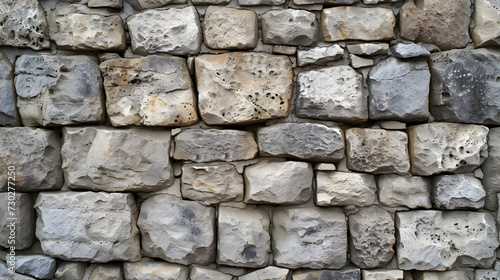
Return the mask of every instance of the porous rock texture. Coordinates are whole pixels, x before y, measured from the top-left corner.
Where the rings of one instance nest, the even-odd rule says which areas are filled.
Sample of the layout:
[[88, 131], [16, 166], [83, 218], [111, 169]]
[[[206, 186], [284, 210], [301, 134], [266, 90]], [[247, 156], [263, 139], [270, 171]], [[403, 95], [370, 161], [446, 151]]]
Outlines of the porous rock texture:
[[374, 203], [376, 199], [376, 190], [377, 188], [374, 176], [369, 174], [351, 172], [331, 171], [316, 171], [316, 204], [319, 206], [347, 206], [351, 205], [362, 206], [368, 206]]
[[304, 10], [285, 9], [283, 10], [272, 10], [267, 12], [262, 15], [262, 39], [264, 43], [273, 44], [293, 45], [302, 46], [309, 46], [315, 43], [318, 39], [318, 26], [315, 14]]

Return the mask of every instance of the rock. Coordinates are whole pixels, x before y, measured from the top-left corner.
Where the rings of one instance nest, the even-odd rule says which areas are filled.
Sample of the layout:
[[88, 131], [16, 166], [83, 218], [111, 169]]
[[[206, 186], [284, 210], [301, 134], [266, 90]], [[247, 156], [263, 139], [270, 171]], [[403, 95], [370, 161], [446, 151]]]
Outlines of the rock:
[[[399, 2], [403, 0], [363, 0], [363, 4], [367, 5], [374, 4], [384, 3], [395, 2]], [[390, 280], [392, 280], [391, 278]]]
[[395, 121], [384, 121], [379, 123], [381, 128], [391, 130], [405, 130], [406, 128], [406, 123]]
[[207, 264], [215, 261], [215, 247], [216, 247], [214, 234], [215, 226], [215, 209], [211, 207], [207, 207], [202, 205], [197, 202], [184, 200], [170, 195], [157, 195], [147, 199], [142, 203], [139, 217], [137, 222], [142, 234], [142, 246], [145, 256], [159, 258], [172, 262], [188, 265], [189, 264]]
[[212, 129], [191, 129], [182, 132], [175, 136], [175, 146], [174, 159], [181, 160], [189, 160], [197, 162], [224, 161], [230, 161], [245, 160], [254, 158], [258, 152], [257, 145], [254, 139], [253, 133], [244, 131], [224, 129], [226, 130]]
[[495, 46], [500, 46], [500, 24], [498, 23], [498, 19], [500, 16], [500, 2], [497, 0], [476, 0], [474, 3], [474, 22], [475, 26], [472, 32], [472, 38], [476, 47]]
[[356, 7], [343, 6], [323, 9], [321, 17], [321, 29], [323, 38], [327, 42], [332, 42], [346, 40], [362, 40], [366, 41], [373, 40], [391, 40], [395, 38], [394, 29], [396, 23], [396, 19], [392, 10], [387, 8], [368, 8]]
[[401, 58], [425, 57], [430, 56], [430, 52], [424, 47], [421, 45], [412, 43], [408, 44], [404, 43], [397, 43], [397, 44], [391, 47], [391, 51], [396, 57]]
[[272, 52], [276, 54], [295, 55], [297, 51], [297, 47], [293, 46], [277, 45], [273, 45], [272, 48]]
[[300, 72], [297, 77], [299, 90], [296, 102], [296, 115], [300, 117], [331, 120], [356, 123], [368, 120], [367, 96], [364, 94], [362, 76], [349, 66], [334, 66], [332, 67], [326, 67], [316, 70], [311, 70]]
[[84, 276], [82, 280], [123, 280], [123, 270], [121, 264], [92, 264], [86, 268]]
[[359, 0], [293, 0], [293, 3], [296, 5], [306, 5], [317, 4], [334, 5], [352, 5], [357, 3], [361, 1]]
[[404, 174], [408, 172], [410, 168], [408, 152], [408, 137], [405, 132], [384, 130], [382, 129], [371, 129], [354, 128], [346, 130], [346, 151], [347, 165], [349, 169], [362, 172], [368, 172], [376, 174], [392, 174], [390, 173]]
[[351, 65], [354, 69], [360, 68], [372, 66], [374, 64], [373, 60], [368, 58], [364, 58], [351, 54], [350, 53], [349, 57]]
[[343, 172], [337, 171], [316, 171], [316, 205], [321, 206], [345, 206], [354, 205], [362, 207], [372, 205], [376, 200], [376, 191], [377, 189], [374, 176], [370, 174]]
[[257, 132], [257, 136], [260, 154], [281, 157], [295, 158], [312, 161], [339, 162], [344, 156], [344, 139], [342, 130], [337, 127], [329, 127], [321, 124], [307, 123], [280, 123], [269, 126], [260, 128]]
[[182, 170], [182, 185], [181, 189], [183, 197], [189, 199], [197, 201], [204, 205], [217, 204], [222, 202], [237, 201], [243, 201], [244, 187], [243, 178], [236, 170], [233, 164], [222, 162], [214, 163], [188, 163], [183, 165]]
[[496, 280], [500, 278], [500, 271], [499, 271], [492, 269], [476, 269], [474, 272], [474, 279], [487, 280]]
[[122, 9], [123, 7], [123, 0], [89, 0], [88, 3], [88, 7], [96, 8], [101, 7], [107, 7], [117, 9]]
[[334, 171], [336, 170], [336, 166], [332, 163], [318, 163], [314, 165], [314, 170], [325, 171]]
[[252, 6], [269, 5], [273, 5], [273, 6], [277, 5], [281, 5], [285, 4], [285, 0], [238, 0], [238, 4], [241, 6]]
[[41, 55], [23, 55], [16, 60], [15, 84], [18, 97], [17, 102], [22, 122], [26, 126], [47, 126], [72, 125], [86, 123], [95, 123], [101, 121], [105, 118], [104, 101], [102, 86], [102, 80], [98, 65], [98, 61], [96, 57], [83, 55], [65, 56]]
[[134, 191], [149, 192], [164, 189], [173, 184], [174, 178], [173, 171], [169, 157], [171, 138], [169, 131], [138, 128], [118, 129], [102, 127], [63, 127], [63, 133], [64, 143], [61, 150], [65, 180], [69, 188], [78, 189], [101, 190], [113, 192], [120, 191]]
[[39, 279], [52, 279], [56, 270], [56, 259], [47, 256], [41, 255], [21, 255], [16, 257], [16, 263], [15, 272], [25, 274], [35, 277]]
[[254, 52], [236, 52], [217, 55], [203, 55], [196, 57], [195, 61], [199, 108], [202, 119], [209, 125], [224, 124], [241, 124], [264, 121], [273, 118], [288, 116], [293, 88], [293, 74], [292, 65], [288, 57]]
[[451, 175], [441, 175], [433, 177], [433, 202], [437, 208], [451, 210], [472, 208], [473, 209], [479, 209], [484, 206], [486, 194], [480, 180], [476, 178], [462, 174], [455, 174]]
[[456, 280], [468, 280], [470, 279], [467, 275], [465, 271], [455, 271], [437, 272], [433, 272], [427, 271], [419, 274], [416, 280], [447, 280], [451, 279]]
[[263, 14], [261, 20], [262, 39], [264, 43], [269, 44], [298, 45], [296, 46], [310, 46], [318, 41], [318, 25], [316, 20], [316, 16], [314, 13], [303, 10], [287, 9], [281, 10], [270, 10]]
[[487, 136], [489, 131], [487, 127], [478, 125], [447, 123], [437, 123], [423, 124], [409, 127], [410, 152], [411, 168], [411, 174], [416, 175], [427, 176], [444, 172], [460, 173], [471, 172], [482, 164], [488, 156]]
[[70, 262], [64, 261], [59, 264], [59, 265], [55, 273], [55, 278], [59, 280], [80, 280], [83, 278], [87, 265], [86, 263], [76, 262]]
[[[165, 262], [147, 258], [143, 258], [140, 262], [130, 263], [132, 262], [123, 263], [123, 268], [124, 272], [125, 280], [134, 280], [151, 279], [174, 280], [188, 280], [188, 271], [189, 271], [187, 266]], [[190, 279], [194, 280], [193, 278]]]
[[389, 49], [389, 44], [385, 43], [361, 43], [363, 44], [359, 44], [347, 45], [348, 52], [352, 54], [359, 55], [369, 56], [386, 54]]
[[270, 221], [270, 215], [266, 210], [254, 207], [250, 207], [243, 209], [219, 206], [218, 209], [218, 233], [217, 264], [228, 265], [240, 267], [264, 267], [268, 265], [271, 242], [269, 233]]
[[349, 227], [350, 239], [349, 246], [350, 261], [360, 268], [373, 268], [382, 267], [389, 263], [395, 253], [393, 247], [396, 241], [394, 236], [395, 230], [393, 218], [389, 212], [378, 206], [371, 206], [360, 210], [356, 214], [349, 216]]
[[464, 48], [467, 44], [469, 40], [469, 28], [471, 13], [471, 4], [470, 0], [430, 0], [416, 1], [408, 1], [401, 7], [399, 15], [401, 37], [408, 40], [434, 44], [438, 46], [441, 50], [447, 50], [457, 48]]
[[[61, 167], [61, 157], [60, 152], [61, 146], [59, 137], [55, 131], [48, 130], [37, 128], [19, 127], [11, 128], [0, 128], [0, 142], [3, 146], [0, 150], [0, 166], [4, 167], [5, 172], [0, 173], [0, 188], [3, 191], [8, 191], [8, 182], [13, 180], [9, 178], [7, 170], [15, 172], [15, 190], [18, 192], [35, 192], [47, 190], [56, 190], [61, 188], [63, 184], [63, 173]], [[12, 182], [9, 186], [13, 187]]]
[[0, 126], [20, 126], [20, 121], [17, 110], [16, 103], [16, 94], [14, 88], [14, 79], [13, 68], [11, 64], [5, 55], [0, 51]]
[[230, 266], [218, 265], [216, 270], [230, 275], [234, 277], [238, 277], [243, 275], [245, 274], [247, 270], [246, 268], [236, 267]]
[[292, 275], [292, 280], [316, 280], [331, 279], [354, 280], [361, 280], [361, 270], [358, 268], [345, 268], [338, 270], [312, 270], [298, 271], [294, 272], [293, 277]]
[[214, 49], [236, 49], [240, 50], [247, 49], [252, 49], [257, 46], [258, 32], [258, 20], [257, 15], [254, 11], [231, 8], [215, 6], [209, 6], [205, 13], [204, 22], [204, 41], [207, 47]]
[[488, 136], [488, 157], [484, 163], [481, 167], [484, 173], [482, 183], [486, 192], [486, 195], [484, 208], [491, 211], [497, 209], [498, 202], [497, 199], [496, 194], [500, 192], [500, 128], [490, 128]]
[[495, 259], [495, 251], [499, 244], [497, 239], [498, 235], [493, 215], [486, 213], [458, 211], [448, 211], [444, 212], [431, 210], [423, 211], [396, 212], [397, 238], [398, 242], [396, 247], [398, 264], [399, 268], [405, 270], [415, 269], [420, 270], [445, 270], [454, 267], [490, 267]]
[[29, 47], [35, 50], [39, 50], [50, 47], [50, 41], [48, 38], [48, 27], [44, 9], [38, 0], [16, 0], [15, 2], [11, 1], [2, 1], [0, 4], [0, 16], [1, 20], [0, 31], [0, 45], [6, 45], [18, 47]]
[[335, 44], [327, 47], [317, 47], [309, 49], [303, 50], [298, 50], [297, 55], [297, 62], [298, 66], [303, 66], [313, 64], [321, 65], [327, 62], [334, 61], [342, 59], [344, 51], [339, 45]]
[[230, 3], [230, 0], [194, 0], [194, 1], [192, 0], [193, 5], [226, 5]]
[[121, 58], [107, 60], [99, 65], [103, 74], [106, 93], [106, 103], [108, 115], [113, 126], [141, 125], [152, 126], [184, 126], [198, 123], [198, 118], [196, 106], [197, 102], [189, 72], [187, 68], [185, 59], [178, 57], [152, 55], [145, 57], [129, 59]]
[[276, 265], [292, 269], [299, 268], [326, 269], [338, 269], [346, 265], [347, 259], [347, 225], [345, 215], [341, 208], [326, 208], [314, 207], [302, 208], [294, 206], [282, 206], [276, 208], [273, 213], [272, 245], [274, 258]]
[[35, 226], [36, 216], [33, 207], [34, 203], [31, 194], [16, 192], [15, 194], [3, 192], [0, 195], [0, 234], [3, 238], [0, 238], [0, 246], [10, 249], [10, 246], [14, 246], [16, 250], [21, 250], [30, 248], [35, 238]]
[[233, 276], [228, 274], [223, 273], [215, 270], [192, 266], [189, 277], [190, 280], [232, 280]]
[[427, 120], [429, 113], [429, 88], [431, 76], [427, 63], [423, 60], [410, 61], [402, 60], [397, 58], [389, 57], [371, 68], [369, 73], [368, 82], [370, 92], [369, 97], [369, 105], [370, 119], [378, 120], [383, 119], [399, 120], [407, 122]]
[[375, 270], [363, 270], [362, 273], [362, 279], [367, 280], [378, 280], [382, 279], [387, 280], [403, 280], [404, 278], [404, 272], [403, 270], [391, 269], [377, 269]]
[[170, 4], [183, 4], [187, 2], [187, 0], [126, 0], [133, 8], [137, 10], [141, 10], [153, 8], [157, 8], [169, 5]]
[[431, 197], [431, 182], [429, 178], [417, 176], [403, 175], [405, 176], [397, 175], [381, 175], [377, 177], [378, 197], [380, 204], [387, 207], [407, 207], [411, 209], [420, 208], [432, 208], [430, 197]]
[[432, 74], [430, 98], [430, 109], [433, 116], [437, 121], [445, 121], [484, 124], [500, 124], [500, 116], [498, 112], [500, 109], [500, 81], [498, 73], [500, 72], [500, 51], [491, 49], [474, 49], [472, 50], [457, 50], [435, 53], [431, 55], [430, 65]]
[[132, 194], [96, 192], [78, 192], [67, 191], [63, 192], [40, 192], [34, 206], [38, 215], [36, 226], [36, 237], [40, 240], [43, 251], [47, 255], [65, 260], [76, 261], [107, 262], [112, 261], [138, 261], [140, 257], [140, 251], [139, 232], [136, 225], [137, 209]]
[[35, 280], [36, 278], [29, 277], [24, 275], [13, 272], [7, 268], [7, 267], [5, 263], [6, 262], [0, 261], [0, 277], [3, 277], [4, 279], [23, 280]]
[[267, 268], [257, 270], [248, 274], [238, 277], [238, 280], [287, 280], [289, 276], [290, 272], [290, 270], [284, 268], [272, 266], [265, 267]]
[[128, 17], [127, 22], [131, 40], [131, 44], [133, 52], [143, 55], [160, 52], [176, 55], [183, 55], [196, 54], [200, 51], [202, 39], [202, 35], [198, 13], [195, 8], [193, 6], [184, 8], [172, 8], [165, 10], [159, 10], [153, 9]]

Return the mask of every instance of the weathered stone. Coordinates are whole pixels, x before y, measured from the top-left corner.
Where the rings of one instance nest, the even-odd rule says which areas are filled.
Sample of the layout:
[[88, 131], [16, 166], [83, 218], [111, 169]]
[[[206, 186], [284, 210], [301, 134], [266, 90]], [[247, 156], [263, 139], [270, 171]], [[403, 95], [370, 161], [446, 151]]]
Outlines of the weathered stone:
[[272, 6], [281, 5], [285, 4], [285, 0], [238, 0], [238, 4], [241, 6], [253, 6], [270, 5]]
[[492, 49], [473, 49], [471, 50], [454, 50], [446, 52], [435, 53], [431, 55], [430, 65], [432, 74], [430, 100], [430, 109], [434, 118], [439, 121], [445, 121], [484, 124], [500, 124], [500, 80], [499, 76], [500, 70], [500, 51]]
[[474, 42], [476, 47], [493, 46], [500, 46], [500, 24], [497, 19], [500, 17], [500, 1], [496, 0], [476, 0], [474, 3], [474, 22], [475, 26], [472, 32], [472, 38]]
[[262, 29], [262, 39], [264, 43], [271, 44], [295, 45], [302, 46], [310, 46], [318, 41], [318, 25], [316, 20], [316, 16], [314, 13], [303, 10], [287, 9], [281, 10], [271, 10], [263, 14], [261, 19]]
[[226, 5], [230, 3], [230, 0], [192, 0], [193, 5]]
[[25, 274], [35, 277], [39, 279], [52, 279], [54, 275], [56, 268], [56, 259], [47, 256], [41, 255], [21, 255], [16, 257], [16, 261], [15, 272]]
[[361, 270], [358, 268], [345, 268], [338, 270], [323, 270], [297, 271], [292, 275], [292, 280], [316, 280], [331, 279], [354, 280], [361, 280]]
[[87, 265], [86, 263], [78, 262], [72, 262], [64, 261], [59, 264], [55, 273], [55, 278], [59, 280], [80, 280], [83, 278]]
[[488, 136], [488, 157], [484, 163], [481, 167], [484, 173], [484, 177], [482, 183], [486, 192], [486, 195], [484, 208], [491, 211], [497, 209], [498, 202], [496, 194], [500, 192], [500, 128], [490, 128]]
[[426, 208], [428, 209], [432, 207], [430, 198], [431, 196], [431, 182], [429, 178], [424, 177], [405, 175], [407, 176], [395, 175], [382, 175], [377, 177], [378, 195], [379, 202], [382, 206], [391, 207], [407, 207], [411, 209], [418, 208]]
[[101, 74], [99, 70], [97, 57], [79, 55], [71, 56], [33, 55], [24, 55], [16, 60], [15, 79], [15, 84], [18, 97], [17, 102], [22, 122], [26, 126], [44, 126], [67, 125], [100, 122], [105, 116]]
[[421, 45], [412, 43], [406, 44], [408, 43], [397, 43], [397, 44], [391, 47], [391, 51], [396, 57], [401, 58], [426, 57], [430, 55], [430, 53], [426, 48]]
[[214, 49], [251, 49], [256, 48], [258, 36], [258, 20], [257, 15], [254, 11], [231, 8], [215, 6], [210, 6], [206, 11], [204, 19], [204, 41], [207, 47]]
[[197, 202], [184, 200], [170, 195], [157, 195], [147, 199], [142, 203], [139, 217], [137, 222], [142, 234], [142, 246], [145, 256], [160, 258], [172, 262], [183, 264], [207, 264], [215, 261], [215, 247], [216, 247], [214, 235], [215, 225], [215, 209], [211, 207], [207, 207], [202, 205]]
[[394, 39], [394, 28], [396, 23], [396, 19], [392, 10], [387, 8], [368, 8], [356, 7], [343, 6], [323, 9], [321, 17], [321, 29], [324, 40], [328, 42], [347, 40], [389, 40]]
[[346, 130], [346, 151], [347, 165], [350, 170], [380, 174], [389, 174], [393, 173], [404, 174], [408, 172], [410, 168], [408, 149], [408, 137], [405, 132], [384, 130], [382, 129], [371, 129], [354, 128]]
[[361, 1], [359, 0], [293, 0], [293, 3], [296, 5], [307, 5], [316, 4], [335, 5], [352, 5], [357, 3]]
[[298, 50], [297, 55], [297, 62], [298, 66], [303, 66], [312, 64], [316, 64], [320, 65], [330, 61], [334, 61], [342, 59], [344, 51], [339, 45], [336, 44], [331, 46], [325, 47], [317, 47], [305, 50]]
[[293, 46], [277, 45], [273, 45], [272, 48], [272, 52], [276, 54], [295, 55], [297, 51], [297, 47]]
[[178, 160], [189, 160], [197, 162], [224, 161], [232, 161], [252, 159], [256, 156], [258, 149], [252, 133], [250, 132], [236, 130], [200, 129], [191, 129], [182, 132], [175, 136], [175, 147], [174, 158]]
[[379, 269], [375, 270], [363, 270], [362, 273], [362, 279], [367, 280], [382, 280], [380, 279], [389, 280], [403, 280], [404, 278], [404, 271], [395, 269], [394, 270], [390, 269]]
[[88, 3], [88, 7], [95, 8], [102, 7], [106, 7], [118, 9], [122, 9], [123, 7], [123, 0], [89, 0]]
[[461, 211], [449, 211], [445, 212], [427, 210], [423, 211], [396, 212], [397, 238], [398, 242], [396, 247], [398, 264], [399, 268], [405, 270], [415, 269], [420, 270], [445, 270], [453, 267], [490, 267], [495, 259], [495, 251], [499, 244], [497, 239], [498, 235], [494, 218], [490, 213], [469, 212]]
[[[124, 263], [123, 266], [125, 280], [161, 279], [162, 280], [188, 280], [188, 267], [183, 265], [164, 262], [147, 258], [143, 258], [140, 262], [129, 263]], [[192, 277], [191, 280], [195, 280]]]
[[107, 112], [111, 122], [115, 126], [139, 125], [156, 126], [183, 126], [198, 123], [198, 118], [196, 107], [196, 98], [193, 88], [191, 78], [184, 59], [179, 57], [150, 55], [146, 57], [128, 59], [122, 58], [106, 60], [100, 66], [104, 79], [104, 85], [106, 92], [106, 100]]
[[39, 50], [50, 46], [50, 42], [48, 38], [48, 27], [45, 15], [45, 12], [38, 0], [18, 0], [14, 1], [2, 1], [0, 4], [0, 45], [8, 45], [18, 47], [29, 47], [35, 50]]
[[377, 189], [374, 176], [370, 174], [357, 173], [334, 171], [316, 171], [316, 204], [319, 206], [348, 206], [352, 205], [361, 206], [368, 206], [373, 204], [376, 200], [376, 189]]
[[483, 280], [496, 280], [500, 279], [500, 271], [499, 271], [492, 269], [476, 269], [474, 272], [474, 279]]
[[468, 280], [470, 279], [467, 275], [465, 271], [455, 271], [437, 272], [433, 272], [428, 271], [420, 273], [419, 274], [415, 279], [418, 280]]
[[187, 0], [126, 0], [129, 4], [137, 10], [140, 10], [153, 8], [157, 8], [169, 5], [170, 4], [183, 4], [187, 2]]
[[470, 0], [425, 0], [416, 2], [413, 0], [405, 3], [401, 8], [399, 15], [401, 37], [408, 40], [429, 43], [437, 45], [442, 50], [447, 50], [455, 48], [462, 48], [466, 46], [469, 40], [469, 32], [468, 34], [471, 12], [471, 4]]
[[384, 129], [393, 130], [405, 130], [406, 128], [406, 123], [397, 121], [381, 121], [383, 122], [379, 122], [380, 127]]
[[165, 130], [154, 130], [139, 128], [117, 129], [102, 127], [63, 127], [63, 134], [64, 142], [61, 152], [66, 183], [68, 188], [111, 191], [141, 191], [146, 192], [164, 189], [173, 184], [173, 169], [170, 163], [169, 156], [171, 140], [170, 132]]
[[363, 0], [363, 4], [368, 5], [373, 4], [386, 3], [395, 2], [399, 2], [403, 0]]
[[36, 236], [41, 243], [42, 248], [45, 254], [65, 260], [78, 261], [107, 262], [112, 261], [138, 261], [140, 257], [140, 251], [139, 232], [136, 225], [137, 209], [132, 194], [93, 192], [40, 192], [34, 206], [38, 215], [36, 226]]
[[352, 67], [356, 69], [365, 67], [369, 67], [373, 65], [374, 63], [373, 59], [360, 57], [352, 54], [350, 54], [349, 57], [350, 63]]
[[454, 174], [452, 175], [441, 175], [433, 177], [433, 201], [436, 207], [438, 208], [450, 210], [471, 208], [475, 209], [479, 209], [484, 206], [486, 194], [480, 180], [476, 178], [462, 174]]
[[[11, 245], [15, 245], [16, 250], [21, 250], [30, 248], [35, 238], [35, 226], [36, 216], [33, 207], [34, 203], [31, 194], [17, 192], [16, 194], [8, 193], [0, 193], [0, 237], [0, 246], [8, 249]], [[12, 189], [5, 189], [12, 192], [15, 189], [15, 185], [11, 185]], [[11, 227], [13, 222], [16, 227]], [[13, 240], [15, 244], [11, 244]], [[16, 182], [11, 180], [11, 182]]]
[[269, 266], [263, 269], [257, 270], [248, 274], [238, 277], [238, 280], [287, 280], [289, 276], [290, 271], [287, 269], [279, 267], [271, 266]]
[[114, 263], [116, 264], [92, 264], [86, 268], [83, 279], [81, 280], [123, 280], [123, 269], [121, 264]]
[[[0, 277], [4, 278], [5, 279], [26, 280], [34, 280], [37, 278], [34, 278], [13, 272], [7, 268], [5, 262], [0, 260]], [[9, 267], [10, 269], [10, 264]]]
[[266, 210], [252, 207], [241, 209], [230, 207], [218, 206], [218, 238], [217, 263], [222, 264], [241, 267], [264, 267], [268, 264], [271, 242], [269, 233], [270, 221], [270, 215]]
[[0, 51], [0, 126], [17, 126], [21, 123], [18, 114], [16, 104], [16, 94], [14, 88], [14, 81], [13, 68], [11, 64], [5, 55]]
[[325, 171], [335, 171], [336, 169], [336, 168], [335, 164], [331, 163], [318, 163], [314, 165], [314, 170]]
[[196, 54], [200, 51], [202, 39], [202, 33], [198, 14], [195, 8], [192, 6], [184, 8], [172, 8], [165, 10], [157, 10], [153, 9], [128, 17], [127, 22], [131, 39], [131, 44], [133, 52], [144, 55], [160, 52], [178, 55]]
[[191, 163], [182, 165], [182, 184], [181, 189], [183, 197], [189, 199], [197, 201], [203, 205], [217, 204], [222, 202], [237, 201], [243, 200], [244, 190], [243, 178], [236, 170], [233, 164], [221, 162], [215, 163]]
[[427, 120], [429, 113], [429, 88], [431, 76], [426, 61], [407, 61], [392, 57], [389, 57], [371, 68], [369, 74], [368, 83], [370, 91], [369, 98], [369, 106], [370, 118], [375, 120], [386, 119], [405, 121], [420, 121]]
[[296, 114], [301, 117], [332, 120], [356, 123], [366, 121], [368, 117], [367, 98], [364, 92], [363, 87], [362, 76], [349, 66], [334, 66], [315, 70], [303, 71], [298, 74], [298, 83], [299, 91], [296, 102]]
[[435, 123], [423, 124], [409, 127], [411, 174], [425, 176], [446, 172], [451, 172], [456, 173], [471, 172], [482, 164], [488, 156], [487, 136], [489, 131], [487, 127], [478, 125], [447, 123]]
[[341, 208], [325, 208], [315, 207], [303, 208], [291, 206], [282, 206], [274, 209], [273, 216], [272, 245], [274, 258], [275, 263], [279, 266], [293, 269], [301, 267], [306, 268], [320, 269], [325, 268], [338, 269], [346, 265], [347, 259], [347, 225], [345, 215]]
[[190, 271], [189, 278], [191, 280], [232, 280], [234, 276], [227, 274], [223, 273], [215, 270], [193, 266]]
[[389, 49], [389, 44], [385, 43], [362, 43], [364, 44], [359, 44], [347, 45], [347, 50], [348, 48], [349, 53], [357, 55], [371, 56], [376, 55], [386, 54]]
[[292, 64], [288, 57], [254, 52], [238, 52], [218, 55], [204, 55], [196, 57], [195, 61], [199, 108], [202, 119], [209, 125], [222, 124], [235, 124], [257, 122], [279, 117], [285, 117], [289, 115], [293, 86], [293, 77]]
[[4, 191], [8, 191], [8, 183], [13, 181], [8, 179], [9, 175], [9, 171], [15, 173], [15, 190], [19, 192], [28, 192], [48, 190], [56, 190], [61, 188], [63, 184], [63, 176], [61, 166], [61, 159], [60, 152], [61, 146], [59, 137], [55, 131], [36, 128], [20, 127], [13, 128], [0, 128], [0, 142], [3, 146], [0, 150], [0, 165], [4, 171], [0, 173], [0, 188]]

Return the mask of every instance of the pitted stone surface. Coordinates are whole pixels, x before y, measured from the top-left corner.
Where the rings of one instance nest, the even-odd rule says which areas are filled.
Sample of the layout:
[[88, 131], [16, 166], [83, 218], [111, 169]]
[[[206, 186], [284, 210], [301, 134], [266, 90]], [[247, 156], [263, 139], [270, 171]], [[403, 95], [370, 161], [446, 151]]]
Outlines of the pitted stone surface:
[[16, 95], [14, 85], [14, 71], [12, 65], [2, 52], [0, 52], [0, 126], [17, 126], [21, 123], [18, 114], [16, 104]]
[[493, 46], [500, 46], [500, 23], [497, 21], [500, 16], [500, 0], [476, 0], [474, 3], [474, 22], [475, 26], [472, 32], [472, 38], [476, 46], [476, 47]]
[[[30, 248], [35, 238], [35, 223], [36, 217], [35, 212], [33, 209], [34, 202], [31, 194], [17, 192], [13, 195], [3, 191], [0, 195], [0, 234], [3, 238], [0, 238], [0, 246], [6, 248], [10, 248], [11, 245], [15, 245], [16, 250], [21, 250]], [[12, 222], [14, 222], [16, 233], [11, 240], [11, 230], [13, 229]], [[12, 188], [8, 191], [15, 189], [15, 185], [10, 184]]]
[[331, 279], [354, 280], [361, 280], [361, 270], [358, 268], [343, 268], [345, 269], [333, 270], [320, 270], [298, 271], [293, 274], [292, 280], [316, 280]]
[[287, 280], [291, 270], [284, 268], [272, 266], [268, 266], [268, 267], [261, 269], [255, 271], [245, 275], [238, 277], [238, 280]]
[[281, 10], [272, 10], [263, 14], [261, 19], [262, 29], [262, 39], [264, 43], [271, 44], [293, 45], [302, 46], [309, 46], [315, 43], [318, 39], [318, 24], [314, 13], [303, 10], [287, 9]]
[[352, 205], [361, 206], [369, 206], [376, 202], [376, 192], [377, 188], [374, 176], [370, 174], [333, 171], [316, 171], [316, 204], [319, 206], [348, 206]]
[[15, 272], [25, 274], [35, 277], [39, 279], [53, 279], [54, 274], [56, 269], [56, 259], [54, 258], [43, 255], [21, 255], [16, 257], [16, 263]]
[[227, 274], [223, 273], [215, 270], [199, 267], [192, 266], [189, 276], [189, 280], [232, 280], [234, 276]]
[[491, 211], [497, 209], [498, 205], [497, 195], [495, 194], [500, 193], [500, 128], [490, 128], [488, 136], [488, 157], [485, 161], [481, 168], [484, 174], [483, 178], [482, 183], [486, 192], [485, 204], [484, 208]]
[[133, 7], [137, 10], [149, 9], [153, 8], [157, 8], [169, 5], [170, 4], [182, 4], [187, 2], [187, 0], [124, 0], [126, 1]]
[[[147, 258], [143, 258], [140, 262], [127, 262], [123, 264], [123, 269], [125, 280], [157, 279], [160, 280], [188, 280], [188, 267], [183, 265], [170, 263], [162, 261]], [[193, 278], [190, 279], [194, 280]]]
[[484, 206], [486, 194], [480, 180], [474, 177], [461, 174], [455, 174], [451, 175], [441, 175], [433, 177], [433, 201], [437, 208], [451, 210], [472, 208], [473, 209], [479, 209]]
[[327, 62], [334, 61], [342, 59], [343, 53], [344, 55], [344, 50], [338, 45], [336, 44], [331, 46], [325, 47], [317, 47], [306, 50], [298, 50], [297, 55], [297, 60], [298, 66], [303, 66], [313, 64], [317, 64], [321, 65]]
[[391, 174], [389, 175], [381, 175], [377, 177], [378, 197], [380, 204], [387, 207], [407, 207], [412, 209], [417, 208], [431, 208], [431, 181], [429, 178], [425, 177], [406, 175], [397, 175]]

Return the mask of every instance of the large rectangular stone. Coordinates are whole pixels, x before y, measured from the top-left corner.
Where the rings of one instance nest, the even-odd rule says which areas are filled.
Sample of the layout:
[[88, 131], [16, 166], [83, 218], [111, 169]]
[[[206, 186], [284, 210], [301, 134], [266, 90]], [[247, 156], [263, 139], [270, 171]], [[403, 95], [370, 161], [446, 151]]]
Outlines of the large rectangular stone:
[[[34, 202], [31, 194], [22, 193], [16, 192], [18, 193], [0, 193], [0, 246], [8, 249], [12, 246], [17, 250], [29, 249], [35, 239], [35, 224], [36, 216], [33, 208]], [[12, 227], [12, 223], [14, 223], [15, 227]]]

